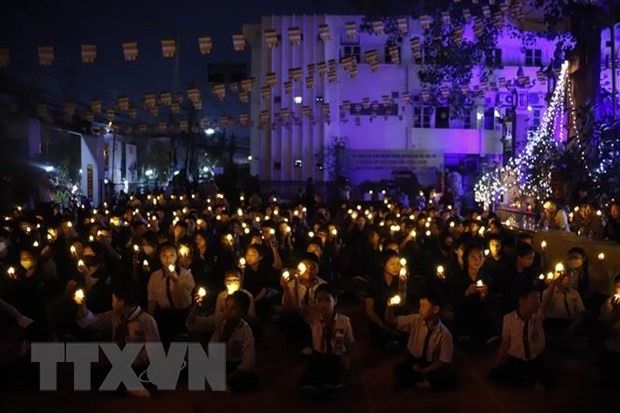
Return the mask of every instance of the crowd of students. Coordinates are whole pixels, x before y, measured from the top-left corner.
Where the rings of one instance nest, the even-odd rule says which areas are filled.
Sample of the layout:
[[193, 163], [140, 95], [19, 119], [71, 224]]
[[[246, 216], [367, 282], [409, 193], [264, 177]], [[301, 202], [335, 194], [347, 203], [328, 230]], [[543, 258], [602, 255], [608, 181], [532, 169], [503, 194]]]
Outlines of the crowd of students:
[[[232, 392], [260, 391], [260, 373], [256, 368], [267, 326], [278, 326], [309, 362], [299, 384], [306, 395], [336, 397], [345, 384], [348, 370], [357, 357], [351, 319], [337, 309], [342, 294], [351, 294], [364, 302], [369, 344], [385, 352], [404, 351], [407, 355], [394, 369], [394, 388], [429, 386], [436, 391], [456, 388], [458, 373], [453, 366], [454, 349], [498, 352], [489, 380], [526, 388], [539, 384], [551, 390], [558, 381], [546, 356], [549, 351], [574, 351], [585, 347], [596, 352], [601, 383], [613, 383], [620, 363], [620, 275], [613, 278], [608, 292], [594, 290], [589, 274], [594, 266], [580, 247], [569, 249], [564, 265], [556, 265], [533, 246], [532, 234], [507, 232], [494, 214], [469, 213], [464, 218], [451, 205], [404, 207], [388, 202], [360, 205], [283, 205], [272, 202], [257, 209], [215, 193], [203, 198], [196, 194], [132, 196], [126, 205], [106, 205], [61, 212], [58, 208], [36, 213], [17, 208], [3, 220], [0, 239], [0, 324], [5, 356], [16, 343], [15, 354], [28, 355], [28, 343], [36, 341], [115, 341], [120, 346], [133, 342], [163, 342], [196, 340], [227, 343], [227, 383]], [[134, 363], [137, 369], [149, 364], [145, 352]], [[151, 390], [129, 391], [140, 396], [150, 396]]]

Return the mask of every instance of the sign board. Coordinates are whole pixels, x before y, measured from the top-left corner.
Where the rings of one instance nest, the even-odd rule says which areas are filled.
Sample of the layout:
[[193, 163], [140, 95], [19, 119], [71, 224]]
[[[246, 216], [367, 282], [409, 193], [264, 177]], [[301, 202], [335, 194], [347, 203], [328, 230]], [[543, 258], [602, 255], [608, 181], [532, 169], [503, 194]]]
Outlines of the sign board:
[[416, 150], [347, 150], [344, 154], [345, 158], [343, 172], [355, 183], [360, 183], [364, 181], [377, 181], [385, 179], [392, 179], [395, 173], [411, 172], [415, 174], [422, 185], [434, 185], [436, 180], [436, 174], [442, 172], [444, 168], [444, 154], [436, 151]]

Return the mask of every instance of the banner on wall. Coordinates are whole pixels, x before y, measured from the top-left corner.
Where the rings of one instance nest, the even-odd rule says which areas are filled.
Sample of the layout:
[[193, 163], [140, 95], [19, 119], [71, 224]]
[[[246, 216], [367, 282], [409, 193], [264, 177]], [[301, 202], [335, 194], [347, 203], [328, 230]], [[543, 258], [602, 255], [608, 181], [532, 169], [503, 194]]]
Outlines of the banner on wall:
[[415, 174], [422, 185], [434, 185], [436, 181], [436, 175], [444, 170], [444, 154], [436, 151], [416, 150], [347, 150], [344, 154], [345, 159], [343, 171], [355, 184], [367, 181], [391, 180], [396, 173], [411, 172]]
[[137, 159], [136, 146], [132, 144], [126, 144], [125, 147], [126, 152], [125, 157], [126, 170], [125, 175], [128, 184], [132, 184], [137, 182]]

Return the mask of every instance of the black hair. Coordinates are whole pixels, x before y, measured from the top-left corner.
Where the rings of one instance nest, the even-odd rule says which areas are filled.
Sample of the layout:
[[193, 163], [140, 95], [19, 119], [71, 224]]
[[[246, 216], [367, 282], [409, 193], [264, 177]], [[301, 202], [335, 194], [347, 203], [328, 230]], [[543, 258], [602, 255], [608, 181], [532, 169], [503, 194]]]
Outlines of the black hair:
[[226, 300], [232, 299], [235, 303], [240, 309], [243, 315], [248, 314], [251, 302], [250, 298], [248, 294], [242, 291], [235, 291], [234, 293], [227, 296]]
[[620, 273], [619, 273], [614, 277], [613, 282], [614, 284], [620, 282]]
[[500, 241], [498, 242], [502, 243], [502, 237], [498, 234], [490, 234], [487, 239], [487, 240], [490, 245], [490, 241], [495, 240]]
[[154, 231], [150, 230], [146, 232], [145, 232], [143, 236], [143, 241], [152, 246], [157, 246], [158, 242], [157, 238], [157, 234]]
[[136, 291], [133, 284], [131, 282], [123, 280], [119, 280], [113, 284], [112, 288], [112, 292], [116, 297], [117, 299], [121, 300], [128, 306], [137, 305], [137, 298]]
[[516, 253], [518, 257], [523, 257], [527, 255], [534, 254], [535, 254], [535, 250], [532, 245], [529, 244], [524, 242], [522, 242], [517, 244]]
[[527, 284], [525, 284], [518, 288], [517, 295], [518, 299], [525, 298], [529, 296], [530, 294], [535, 293], [539, 293], [539, 290], [533, 285]]
[[399, 258], [399, 254], [396, 252], [392, 250], [384, 250], [381, 254], [381, 270], [383, 271], [384, 268], [388, 261], [394, 257]]
[[339, 298], [338, 297], [336, 289], [328, 283], [325, 283], [318, 286], [315, 291], [315, 297], [319, 295], [318, 294], [323, 292], [330, 295], [335, 299]]
[[313, 262], [318, 266], [319, 266], [319, 260], [316, 254], [307, 252], [303, 254], [302, 255], [300, 261], [305, 260], [307, 260]]
[[441, 295], [435, 291], [433, 290], [428, 290], [426, 291], [422, 291], [419, 298], [421, 299], [425, 299], [430, 302], [432, 306], [437, 306], [441, 308], [442, 304]]

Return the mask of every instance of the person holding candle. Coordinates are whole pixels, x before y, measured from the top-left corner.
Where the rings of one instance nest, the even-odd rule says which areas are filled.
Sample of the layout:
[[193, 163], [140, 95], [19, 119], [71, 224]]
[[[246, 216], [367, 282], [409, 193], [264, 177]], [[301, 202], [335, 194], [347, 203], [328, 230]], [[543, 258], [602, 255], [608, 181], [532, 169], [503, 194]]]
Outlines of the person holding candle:
[[[386, 317], [387, 304], [390, 298], [403, 292], [401, 287], [405, 287], [406, 293], [406, 283], [401, 283], [400, 276], [401, 264], [399, 255], [393, 251], [387, 250], [382, 253], [382, 270], [380, 275], [373, 276], [369, 284], [366, 299], [366, 313], [369, 323], [369, 330], [370, 338], [372, 343], [389, 349], [396, 350], [400, 345], [399, 341], [400, 337], [399, 333], [387, 322]], [[404, 299], [401, 306], [405, 304]]]
[[[538, 382], [548, 390], [552, 389], [558, 384], [555, 375], [544, 354], [546, 343], [543, 325], [546, 311], [551, 295], [547, 294], [541, 303], [540, 294], [535, 288], [525, 286], [519, 293], [519, 300], [518, 309], [504, 316], [502, 334], [502, 341], [498, 350], [494, 367], [489, 373], [489, 379], [499, 384], [510, 385], [523, 388], [531, 388]], [[554, 280], [556, 284], [559, 277]]]
[[233, 269], [226, 272], [225, 277], [225, 282], [226, 290], [220, 292], [217, 296], [215, 306], [215, 314], [220, 314], [225, 312], [226, 302], [227, 297], [238, 291], [242, 292], [248, 295], [249, 299], [249, 307], [247, 313], [248, 321], [252, 320], [256, 318], [256, 314], [254, 302], [254, 298], [251, 292], [243, 288], [243, 272], [237, 269]]
[[337, 396], [342, 387], [345, 372], [351, 364], [351, 356], [353, 352], [354, 338], [349, 317], [338, 312], [335, 308], [337, 304], [337, 298], [334, 290], [327, 284], [321, 284], [316, 290], [316, 306], [307, 314], [306, 321], [309, 325], [312, 333], [312, 354], [309, 358], [301, 382], [301, 391], [310, 396], [322, 396], [326, 398], [332, 398]]
[[254, 298], [258, 317], [262, 317], [271, 311], [273, 303], [269, 299], [268, 294], [272, 279], [276, 278], [277, 271], [276, 264], [270, 265], [262, 260], [261, 247], [257, 245], [249, 245], [246, 249], [244, 257], [245, 263], [241, 269], [243, 273], [243, 281], [246, 289], [251, 293]]
[[188, 271], [177, 266], [177, 248], [172, 244], [165, 244], [160, 247], [160, 261], [163, 267], [151, 274], [148, 285], [148, 313], [156, 317], [161, 331], [163, 343], [168, 343], [173, 340], [175, 336], [184, 332], [184, 322], [187, 316], [187, 312], [193, 301], [192, 294], [195, 284], [192, 274]]
[[[594, 289], [594, 282], [591, 278], [591, 273], [593, 273], [593, 269], [589, 263], [588, 257], [585, 251], [579, 247], [573, 247], [568, 251], [566, 260], [569, 272], [570, 280], [570, 286], [579, 292], [583, 300], [584, 305], [590, 314], [586, 314], [587, 317], [598, 315], [601, 305], [607, 297]], [[607, 277], [605, 277], [605, 289], [608, 289], [608, 284]], [[603, 266], [603, 261], [599, 263]]]
[[483, 246], [477, 243], [469, 244], [465, 249], [463, 257], [464, 261], [464, 271], [456, 275], [451, 282], [452, 299], [455, 315], [455, 329], [458, 335], [458, 339], [461, 344], [472, 350], [481, 350], [492, 345], [498, 340], [497, 336], [495, 319], [499, 310], [496, 305], [495, 298], [496, 291], [491, 281], [482, 270], [484, 261]]
[[557, 203], [553, 199], [549, 198], [544, 201], [543, 205], [544, 213], [541, 219], [539, 224], [543, 227], [554, 230], [564, 231], [568, 232], [570, 229], [566, 212], [562, 209], [558, 208]]
[[245, 319], [243, 314], [247, 314], [250, 304], [250, 297], [242, 291], [237, 291], [226, 297], [223, 318], [217, 321], [210, 342], [215, 343], [225, 343], [227, 355], [226, 360], [227, 383], [230, 390], [235, 393], [244, 393], [253, 391], [258, 388], [259, 382], [256, 372], [256, 361], [255, 344], [252, 330]]
[[[86, 328], [109, 334], [121, 349], [128, 343], [155, 343], [160, 341], [159, 333], [157, 324], [151, 315], [143, 311], [137, 303], [133, 287], [129, 282], [118, 282], [113, 286], [111, 302], [112, 310], [97, 314], [90, 311], [87, 306], [83, 294], [74, 294], [74, 300], [78, 306], [77, 323], [81, 328]], [[132, 366], [139, 374], [148, 368], [148, 353], [144, 347], [136, 357]], [[100, 364], [98, 369], [92, 374], [93, 379], [106, 376], [109, 369], [105, 364]], [[150, 397], [152, 389], [136, 390], [128, 389], [127, 393], [141, 397]]]
[[570, 286], [571, 281], [567, 271], [560, 271], [555, 278], [551, 281], [549, 286], [543, 293], [543, 301], [548, 301], [545, 313], [544, 327], [547, 332], [550, 339], [557, 339], [558, 344], [569, 344], [569, 340], [576, 334], [581, 326], [584, 316], [585, 308], [579, 292]]
[[394, 324], [398, 330], [409, 334], [407, 345], [407, 355], [405, 360], [395, 366], [395, 389], [411, 388], [426, 380], [434, 391], [448, 390], [456, 387], [456, 375], [451, 368], [454, 345], [452, 335], [449, 330], [442, 322], [439, 315], [441, 310], [440, 296], [433, 292], [427, 292], [422, 294], [419, 300], [419, 314], [406, 315], [395, 317], [392, 306], [387, 306], [386, 319], [389, 323]]
[[294, 271], [285, 270], [280, 278], [280, 284], [283, 291], [282, 296], [282, 312], [280, 316], [280, 322], [284, 331], [287, 331], [297, 343], [301, 346], [303, 355], [308, 355], [312, 354], [310, 329], [305, 321], [305, 317], [315, 304], [316, 298], [316, 291], [319, 286], [328, 283], [318, 276], [319, 270], [319, 265], [318, 258], [312, 253], [305, 253]]

